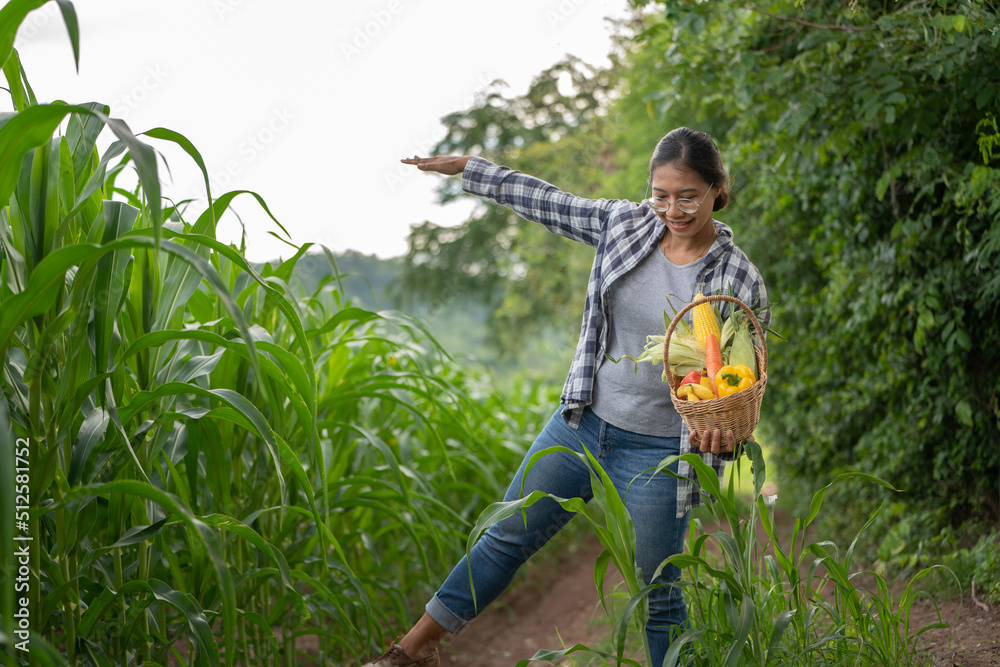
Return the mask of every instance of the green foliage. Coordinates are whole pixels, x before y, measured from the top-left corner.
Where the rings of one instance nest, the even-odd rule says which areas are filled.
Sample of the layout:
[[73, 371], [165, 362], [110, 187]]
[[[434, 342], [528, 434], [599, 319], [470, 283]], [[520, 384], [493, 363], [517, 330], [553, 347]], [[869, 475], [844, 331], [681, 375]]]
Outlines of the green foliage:
[[[428, 221], [412, 229], [401, 287], [406, 294], [433, 298], [455, 288], [490, 307], [489, 342], [507, 352], [518, 352], [525, 336], [546, 332], [553, 324], [558, 332], [571, 332], [575, 342], [583, 306], [582, 292], [593, 258], [593, 249], [561, 239], [538, 225], [525, 223], [507, 209], [487, 200], [466, 224], [445, 228]], [[475, 154], [535, 175], [577, 195], [601, 196], [608, 173], [615, 169], [615, 145], [610, 141], [617, 119], [606, 116], [606, 107], [616, 85], [617, 68], [595, 69], [570, 56], [538, 75], [525, 95], [505, 98], [496, 85], [474, 109], [443, 118], [447, 134], [435, 148], [437, 154]], [[448, 201], [461, 193], [459, 178], [446, 180], [441, 187], [441, 201]], [[565, 347], [564, 366], [572, 356], [572, 346]], [[642, 190], [644, 175], [632, 188]]]
[[[14, 641], [21, 595], [28, 599], [32, 664], [296, 664], [304, 635], [316, 636], [320, 662], [357, 660], [380, 649], [386, 633], [409, 622], [461, 554], [461, 540], [481, 506], [503, 492], [505, 480], [552, 411], [538, 384], [525, 384], [509, 395], [489, 390], [480, 375], [462, 370], [418, 320], [397, 311], [363, 309], [346, 300], [331, 252], [309, 255], [310, 243], [278, 265], [252, 266], [239, 248], [217, 241], [214, 224], [240, 192], [218, 194], [195, 216], [160, 201], [156, 142], [176, 143], [208, 177], [198, 151], [182, 135], [159, 127], [138, 138], [100, 104], [37, 104], [13, 50], [3, 66], [15, 111], [0, 115], [0, 477], [5, 511], [0, 519], [0, 638], [6, 652]], [[0, 10], [0, 46], [6, 44], [37, 0], [15, 0]], [[327, 275], [306, 290], [293, 281], [298, 263], [316, 269], [324, 261]], [[28, 565], [15, 554], [15, 535], [31, 537]], [[12, 580], [24, 565], [27, 587], [15, 602]], [[123, 189], [117, 177], [135, 171], [135, 189]], [[23, 504], [25, 529], [5, 509]], [[97, 147], [109, 129], [115, 137], [104, 153]], [[76, 19], [66, 18], [74, 45]]]
[[[872, 3], [771, 3], [766, 10], [747, 2], [689, 4], [670, 1], [647, 16], [623, 105], [643, 109], [667, 127], [685, 124], [709, 130], [735, 166], [733, 210], [725, 212], [740, 244], [762, 271], [778, 306], [775, 325], [791, 342], [773, 344], [773, 372], [761, 425], [776, 444], [776, 463], [787, 497], [808, 497], [806, 490], [829, 473], [858, 469], [870, 471], [913, 493], [906, 507], [939, 527], [1000, 514], [1000, 380], [992, 370], [999, 367], [1000, 313], [1000, 174], [993, 151], [991, 113], [1000, 98], [997, 15], [990, 3], [884, 5]], [[875, 500], [870, 486], [841, 485], [844, 530], [861, 518], [857, 508]]]
[[[996, 12], [986, 3], [961, 3], [962, 22], [950, 10], [921, 4], [889, 9], [863, 6], [798, 15], [813, 22], [858, 27], [850, 30], [821, 29], [766, 16], [751, 8], [736, 11], [747, 36], [712, 11], [718, 27], [708, 40], [721, 41], [753, 61], [750, 68], [733, 70], [715, 89], [752, 92], [741, 105], [739, 94], [719, 101], [719, 112], [734, 119], [720, 142], [732, 147], [747, 173], [736, 212], [760, 228], [743, 246], [764, 272], [773, 295], [782, 303], [780, 327], [792, 344], [774, 346], [774, 384], [767, 427], [779, 442], [777, 464], [792, 493], [830, 472], [866, 469], [909, 491], [908, 510], [956, 525], [971, 517], [996, 517], [1000, 511], [1000, 380], [992, 370], [1000, 366], [1000, 339], [998, 273], [1000, 266], [1000, 169], [979, 159], [980, 120], [1000, 99], [1000, 67], [996, 55]], [[875, 500], [865, 486], [844, 485], [845, 525], [859, 517], [849, 509]], [[721, 66], [720, 57], [706, 46], [702, 67]]]
[[325, 280], [336, 280], [338, 290], [355, 304], [369, 310], [378, 310], [386, 308], [397, 308], [400, 304], [391, 298], [392, 287], [399, 281], [401, 260], [397, 258], [381, 259], [374, 255], [368, 255], [352, 250], [341, 253], [333, 253], [333, 263], [322, 253], [311, 253], [304, 256], [296, 263], [293, 277], [305, 294], [313, 294]]
[[[851, 478], [896, 491], [884, 481], [862, 472], [843, 473], [812, 495], [805, 517], [796, 517], [790, 538], [778, 524], [775, 513], [776, 498], [762, 495], [766, 471], [762, 449], [753, 441], [746, 441], [753, 487], [749, 505], [740, 506], [734, 476], [722, 487], [715, 471], [695, 454], [667, 457], [653, 472], [678, 476], [668, 468], [681, 457], [693, 466], [706, 497], [704, 517], [691, 520], [688, 549], [663, 561], [680, 567], [690, 627], [673, 640], [663, 665], [823, 665], [921, 666], [929, 664], [929, 656], [917, 646], [919, 638], [926, 631], [947, 626], [938, 613], [937, 621], [918, 628], [910, 623], [912, 603], [925, 595], [914, 585], [943, 566], [920, 569], [899, 592], [878, 572], [855, 569], [855, 550], [864, 531], [870, 527], [879, 510], [874, 511], [845, 549], [830, 540], [809, 541], [829, 490]], [[648, 662], [649, 656], [644, 629], [648, 613], [644, 599], [653, 586], [641, 587], [642, 573], [634, 567], [635, 534], [631, 519], [596, 459], [562, 448], [553, 448], [537, 454], [536, 458], [561, 450], [578, 456], [590, 466], [596, 507], [534, 491], [518, 500], [490, 505], [480, 516], [469, 538], [469, 548], [487, 527], [548, 496], [568, 510], [585, 515], [606, 548], [595, 564], [595, 583], [604, 603], [603, 585], [610, 561], [624, 574], [629, 603], [616, 610], [603, 605], [613, 625], [610, 650], [578, 644], [559, 650], [544, 649], [517, 665], [527, 665], [531, 661], [556, 661], [568, 656], [598, 657], [605, 664], [636, 664], [626, 656], [630, 633], [637, 635]], [[705, 529], [709, 519], [717, 523], [718, 530]]]
[[[732, 167], [733, 204], [715, 216], [733, 227], [737, 241], [762, 272], [776, 306], [774, 325], [790, 342], [773, 341], [771, 377], [760, 428], [776, 446], [775, 462], [787, 497], [809, 498], [808, 490], [828, 475], [861, 468], [907, 491], [907, 508], [936, 531], [974, 519], [995, 521], [1000, 514], [1000, 306], [1000, 142], [995, 113], [1000, 101], [1000, 25], [995, 4], [982, 0], [906, 3], [777, 1], [765, 6], [739, 0], [693, 2], [633, 2], [638, 11], [631, 43], [625, 38], [609, 82], [597, 71], [577, 88], [604, 86], [603, 111], [586, 110], [575, 125], [547, 135], [524, 130], [524, 144], [467, 140], [462, 132], [438, 146], [443, 151], [477, 152], [548, 179], [576, 194], [634, 198], [646, 177], [646, 160], [657, 140], [668, 130], [685, 124], [711, 133]], [[530, 272], [480, 272], [472, 259], [496, 247], [502, 258], [483, 267], [506, 263], [512, 235], [529, 234], [492, 209], [455, 233], [454, 244], [420, 246], [426, 234], [415, 234], [409, 260], [417, 265], [446, 267], [540, 302], [569, 322], [560, 304], [580, 301], [585, 263], [570, 242], [551, 249], [552, 256], [530, 256], [534, 272], [554, 262], [571, 267], [564, 275], [529, 282]], [[480, 106], [448, 121], [455, 127], [493, 128], [519, 111], [532, 120], [544, 107], [531, 97]], [[849, 532], [881, 492], [849, 481], [832, 491], [845, 507], [826, 521]], [[519, 305], [508, 297], [514, 323]]]
[[689, 539], [691, 554], [680, 554], [667, 560], [683, 568], [691, 627], [673, 644], [664, 664], [673, 665], [684, 653], [697, 665], [829, 664], [834, 665], [924, 665], [929, 661], [916, 642], [929, 629], [947, 626], [938, 615], [938, 621], [918, 628], [911, 625], [910, 612], [913, 602], [922, 595], [914, 585], [939, 567], [926, 568], [915, 574], [899, 594], [891, 590], [891, 584], [877, 572], [855, 570], [855, 550], [862, 535], [880, 510], [876, 509], [844, 550], [830, 539], [807, 543], [807, 530], [818, 518], [830, 489], [851, 479], [892, 489], [885, 481], [861, 472], [842, 473], [812, 495], [805, 518], [795, 517], [790, 540], [776, 522], [775, 497], [765, 497], [761, 492], [766, 473], [761, 449], [750, 440], [746, 450], [753, 463], [754, 488], [748, 516], [743, 516], [735, 504], [732, 482], [728, 490], [719, 487], [710, 467], [689, 454], [705, 490], [719, 500], [706, 506], [723, 529], [713, 533], [705, 530], [700, 520], [692, 522]]
[[[934, 560], [949, 569], [958, 580], [961, 594], [970, 594], [974, 592], [978, 600], [991, 604], [1000, 603], [1000, 534], [995, 530], [987, 529], [971, 547], [958, 547], [953, 544], [947, 550], [935, 555]], [[896, 527], [885, 539], [878, 555], [887, 562], [895, 564], [899, 560], [909, 561], [905, 564], [917, 562], [925, 563], [930, 559], [911, 553], [916, 550], [907, 547], [907, 540], [911, 531], [908, 526], [902, 529]], [[946, 581], [940, 582], [929, 582], [928, 588], [935, 590], [940, 589], [941, 593], [953, 596], [956, 594], [954, 581]], [[895, 550], [888, 548], [896, 544]]]
[[480, 367], [494, 375], [499, 386], [515, 383], [540, 381], [561, 386], [566, 370], [566, 355], [572, 352], [577, 332], [554, 323], [539, 323], [534, 334], [521, 336], [516, 356], [505, 354], [495, 343], [493, 310], [479, 296], [465, 287], [459, 278], [447, 279], [441, 286], [442, 292], [421, 291], [401, 299], [396, 288], [402, 281], [402, 258], [383, 259], [350, 251], [333, 255], [333, 265], [323, 254], [307, 254], [298, 261], [293, 275], [307, 294], [315, 291], [323, 279], [333, 279], [338, 270], [337, 285], [344, 299], [368, 310], [376, 311], [387, 308], [401, 308], [424, 324], [438, 342], [457, 361], [465, 367]]
[[969, 573], [969, 590], [974, 582], [980, 599], [995, 604], [1000, 602], [1000, 536], [995, 532], [991, 534], [984, 534], [972, 549], [963, 549], [955, 553], [956, 564], [948, 567], [956, 571], [958, 567], [968, 567], [965, 572]]

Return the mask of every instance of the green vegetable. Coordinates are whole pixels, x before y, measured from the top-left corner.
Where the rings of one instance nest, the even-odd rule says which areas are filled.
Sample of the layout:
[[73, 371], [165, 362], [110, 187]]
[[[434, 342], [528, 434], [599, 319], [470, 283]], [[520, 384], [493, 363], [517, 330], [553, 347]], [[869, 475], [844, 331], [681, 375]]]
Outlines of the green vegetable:
[[740, 311], [726, 321], [731, 322], [739, 315], [739, 320], [734, 323], [734, 332], [732, 344], [729, 354], [729, 365], [745, 365], [756, 378], [758, 373], [756, 358], [748, 321], [744, 314]]
[[[693, 335], [678, 335], [676, 328], [670, 339], [670, 351], [669, 355], [671, 371], [676, 375], [683, 376], [693, 370], [700, 371], [704, 366], [704, 350]], [[661, 363], [663, 359], [663, 346], [665, 339], [665, 335], [649, 335], [643, 352], [637, 357], [627, 357], [636, 362], [648, 362], [654, 365]]]
[[735, 325], [734, 321], [737, 315], [736, 309], [734, 308], [734, 312], [730, 317], [726, 319], [721, 329], [720, 342], [720, 346], [723, 351], [727, 350], [731, 343], [735, 332]]

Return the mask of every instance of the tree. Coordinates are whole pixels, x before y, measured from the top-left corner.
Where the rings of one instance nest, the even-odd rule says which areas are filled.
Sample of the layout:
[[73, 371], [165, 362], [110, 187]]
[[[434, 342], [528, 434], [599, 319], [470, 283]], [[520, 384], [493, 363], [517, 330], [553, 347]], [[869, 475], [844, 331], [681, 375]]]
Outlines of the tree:
[[[447, 119], [451, 131], [442, 152], [482, 149], [486, 155], [544, 177], [553, 173], [564, 190], [633, 196], [646, 178], [644, 158], [665, 131], [684, 124], [710, 132], [724, 153], [734, 179], [732, 206], [715, 216], [735, 229], [736, 240], [762, 271], [776, 305], [774, 325], [790, 342], [772, 341], [771, 369], [762, 430], [774, 443], [787, 497], [825, 482], [842, 470], [862, 468], [908, 491], [899, 509], [920, 517], [928, 535], [969, 520], [996, 520], [1000, 513], [1000, 147], [995, 110], [1000, 106], [1000, 32], [996, 7], [986, 0], [895, 3], [818, 1], [808, 4], [777, 0], [763, 8], [742, 0], [632, 2], [639, 13], [611, 71], [578, 81], [577, 91], [601, 83], [607, 92], [582, 98], [607, 102], [583, 107], [575, 120], [566, 116], [567, 100], [529, 93], [526, 99], [489, 103]], [[557, 313], [582, 282], [563, 288], [563, 276], [535, 275], [517, 267], [564, 262], [583, 275], [586, 261], [571, 244], [547, 246], [506, 214], [492, 208], [459, 230], [419, 229], [411, 241], [410, 268], [454, 269], [507, 297], [498, 310], [519, 324], [498, 332], [518, 331], [526, 316], [521, 299]], [[878, 503], [870, 487], [842, 485], [853, 500], [839, 516], [854, 526]], [[556, 101], [557, 114], [545, 115], [543, 107]], [[550, 87], [555, 71], [539, 77]]]
[[[506, 351], [515, 351], [526, 335], [544, 332], [565, 337], [570, 357], [582, 310], [587, 277], [594, 250], [551, 234], [540, 226], [525, 222], [507, 209], [486, 200], [469, 221], [457, 227], [443, 227], [428, 221], [412, 229], [401, 284], [404, 295], [430, 297], [456, 287], [483, 300], [492, 310], [490, 326], [494, 342]], [[537, 76], [524, 96], [504, 97], [498, 81], [475, 108], [443, 118], [448, 133], [434, 149], [435, 154], [475, 154], [544, 179], [564, 190], [584, 196], [610, 196], [604, 181], [618, 166], [613, 142], [615, 122], [607, 113], [615, 94], [620, 55], [612, 54], [613, 65], [607, 69], [591, 67], [571, 55]], [[442, 203], [462, 195], [458, 178], [443, 181], [440, 192]]]
[[[738, 240], [762, 270], [778, 303], [774, 324], [792, 342], [775, 345], [765, 429], [777, 446], [777, 464], [791, 489], [809, 487], [845, 469], [864, 469], [907, 489], [905, 511], [927, 514], [930, 530], [972, 519], [996, 519], [1000, 512], [1000, 375], [1000, 288], [1000, 155], [994, 111], [1000, 101], [1000, 35], [996, 10], [989, 2], [917, 2], [900, 6], [877, 3], [771, 3], [766, 11], [746, 1], [694, 4], [671, 2], [649, 17], [642, 46], [630, 71], [632, 94], [621, 101], [634, 109], [644, 106], [669, 125], [701, 123], [717, 128], [717, 140], [737, 167], [732, 223]], [[847, 503], [846, 519], [855, 522], [874, 507], [870, 502]], [[867, 488], [858, 485], [847, 492], [864, 502]]]

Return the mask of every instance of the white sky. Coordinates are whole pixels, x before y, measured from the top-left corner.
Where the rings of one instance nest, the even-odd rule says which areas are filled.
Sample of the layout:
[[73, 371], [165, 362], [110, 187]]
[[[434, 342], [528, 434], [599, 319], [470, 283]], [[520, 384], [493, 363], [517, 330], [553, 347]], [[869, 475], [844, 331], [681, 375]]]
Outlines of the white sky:
[[[606, 64], [612, 26], [603, 17], [621, 18], [628, 13], [628, 0], [509, 0], [505, 3], [444, 0], [289, 1], [239, 0], [74, 0], [80, 26], [80, 72], [75, 73], [68, 37], [54, 1], [29, 16], [14, 42], [39, 101], [103, 102], [136, 133], [161, 126], [184, 134], [201, 152], [211, 177], [213, 197], [232, 189], [255, 190], [297, 243], [320, 242], [335, 251], [351, 249], [384, 257], [403, 255], [410, 226], [426, 220], [456, 225], [473, 209], [469, 200], [444, 207], [434, 204], [438, 178], [399, 163], [398, 158], [427, 153], [445, 131], [438, 120], [449, 112], [467, 108], [494, 78], [510, 83], [506, 96], [524, 93], [532, 77], [570, 52], [592, 65]], [[171, 173], [161, 172], [166, 197], [198, 200], [185, 216], [192, 222], [205, 207], [203, 180], [193, 162], [170, 144], [149, 140], [167, 156]], [[251, 197], [236, 199], [235, 209], [246, 228], [249, 259], [256, 261], [289, 256], [295, 251], [267, 233], [279, 231]], [[235, 216], [227, 215], [218, 228], [220, 241], [237, 243], [242, 230]]]

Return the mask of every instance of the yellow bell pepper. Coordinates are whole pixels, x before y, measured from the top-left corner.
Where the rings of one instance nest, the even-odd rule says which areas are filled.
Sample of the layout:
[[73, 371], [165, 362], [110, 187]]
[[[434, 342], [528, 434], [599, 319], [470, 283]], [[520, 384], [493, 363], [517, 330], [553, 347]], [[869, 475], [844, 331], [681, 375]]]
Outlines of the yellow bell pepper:
[[716, 387], [720, 398], [743, 390], [748, 388], [754, 384], [756, 380], [752, 372], [746, 365], [740, 364], [736, 365], [727, 365], [722, 367], [716, 374]]
[[748, 376], [751, 380], [751, 383], [757, 382], [756, 381], [755, 371], [750, 368], [746, 365], [742, 364], [729, 364], [737, 369], [738, 373], [742, 373], [744, 376]]

